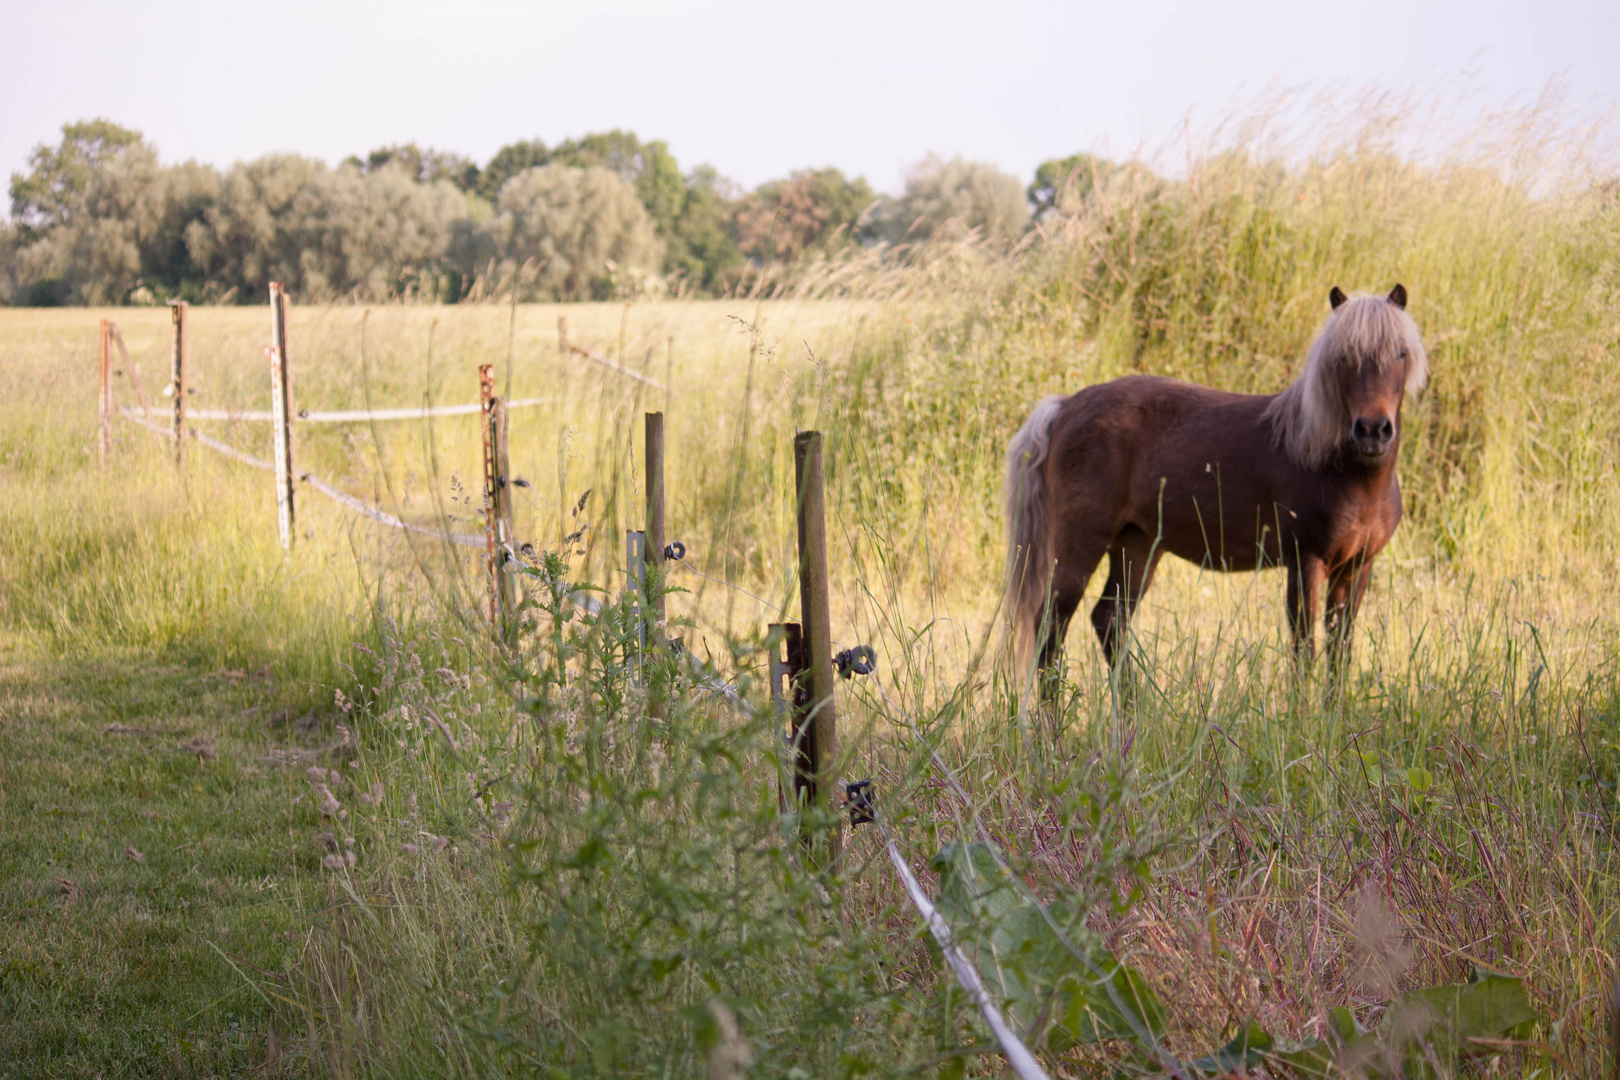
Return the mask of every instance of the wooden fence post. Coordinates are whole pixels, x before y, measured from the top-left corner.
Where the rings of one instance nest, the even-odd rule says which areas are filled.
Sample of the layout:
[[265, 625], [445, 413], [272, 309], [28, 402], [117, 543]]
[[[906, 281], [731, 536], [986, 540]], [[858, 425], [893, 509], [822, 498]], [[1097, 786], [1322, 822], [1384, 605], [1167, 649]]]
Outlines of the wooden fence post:
[[105, 468], [110, 449], [111, 435], [110, 420], [111, 410], [111, 395], [109, 357], [110, 338], [109, 321], [105, 318], [100, 321], [99, 336], [99, 386], [98, 405], [99, 423], [98, 456], [100, 465]]
[[645, 432], [644, 457], [646, 481], [645, 551], [646, 555], [645, 589], [643, 598], [648, 641], [656, 656], [648, 683], [650, 717], [656, 719], [665, 718], [665, 683], [662, 676], [661, 647], [665, 639], [663, 625], [667, 614], [664, 594], [666, 534], [664, 469], [665, 459], [663, 412], [645, 413]]
[[172, 415], [172, 438], [176, 468], [182, 467], [184, 459], [185, 411], [186, 391], [184, 377], [188, 348], [188, 335], [187, 328], [189, 305], [186, 301], [175, 301], [172, 306], [172, 316], [174, 329], [171, 359], [171, 388], [173, 392]]
[[823, 867], [832, 868], [841, 854], [841, 816], [837, 803], [838, 746], [834, 697], [834, 674], [830, 632], [830, 606], [826, 557], [823, 440], [820, 432], [810, 431], [797, 433], [794, 442], [797, 486], [802, 635], [810, 700], [801, 746], [800, 760], [808, 758], [810, 802], [826, 816], [826, 833], [806, 837], [823, 850]]
[[290, 430], [291, 402], [286, 335], [286, 295], [279, 283], [271, 282], [269, 288], [272, 322], [272, 346], [267, 351], [270, 364], [272, 407], [272, 433], [274, 454], [278, 531], [283, 550], [290, 550], [295, 533], [295, 511]]
[[558, 332], [559, 354], [560, 359], [566, 360], [569, 352], [569, 346], [568, 329], [566, 316], [559, 315], [558, 320]]

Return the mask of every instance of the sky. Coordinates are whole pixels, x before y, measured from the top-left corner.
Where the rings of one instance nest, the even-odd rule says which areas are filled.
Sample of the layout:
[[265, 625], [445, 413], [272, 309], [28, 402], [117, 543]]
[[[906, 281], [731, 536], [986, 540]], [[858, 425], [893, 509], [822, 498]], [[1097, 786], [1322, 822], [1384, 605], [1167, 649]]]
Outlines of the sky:
[[1529, 103], [1555, 78], [1578, 112], [1602, 112], [1620, 104], [1620, 3], [1615, 0], [1376, 2], [1179, 3], [1163, 0], [1068, 3], [706, 2], [671, 0], [577, 0], [571, 3], [281, 1], [273, 4], [0, 0], [0, 174], [23, 170], [33, 146], [57, 141], [62, 123], [100, 116], [144, 132], [167, 162], [193, 158], [222, 167], [272, 151], [292, 151], [333, 161], [383, 145], [412, 140], [484, 161], [504, 143], [537, 136], [548, 143], [615, 126], [667, 142], [684, 169], [705, 161], [748, 188], [799, 168], [833, 166], [867, 177], [878, 190], [899, 190], [906, 167], [930, 153], [988, 161], [1027, 180], [1040, 161], [1085, 150], [1120, 156], [1168, 142], [1185, 123], [1207, 124], [1240, 99], [1278, 87], [1411, 87], [1480, 104]]

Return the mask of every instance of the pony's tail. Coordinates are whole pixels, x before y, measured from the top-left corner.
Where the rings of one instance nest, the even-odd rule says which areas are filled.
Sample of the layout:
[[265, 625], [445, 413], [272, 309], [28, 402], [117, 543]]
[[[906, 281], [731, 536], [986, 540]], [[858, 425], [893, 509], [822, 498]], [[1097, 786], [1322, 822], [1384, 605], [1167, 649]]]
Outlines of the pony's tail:
[[1044, 468], [1050, 449], [1050, 428], [1066, 396], [1050, 396], [1039, 401], [1008, 445], [1005, 508], [1007, 537], [1006, 597], [1012, 628], [1015, 661], [1021, 669], [1030, 661], [1049, 583], [1051, 560]]

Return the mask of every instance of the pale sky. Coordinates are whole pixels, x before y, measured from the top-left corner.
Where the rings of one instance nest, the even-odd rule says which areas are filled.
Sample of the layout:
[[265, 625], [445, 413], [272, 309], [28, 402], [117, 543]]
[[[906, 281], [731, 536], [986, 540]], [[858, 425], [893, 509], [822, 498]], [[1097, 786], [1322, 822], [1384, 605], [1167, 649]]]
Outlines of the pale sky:
[[1111, 0], [1105, 3], [891, 3], [874, 0], [787, 4], [661, 0], [349, 3], [282, 0], [270, 4], [0, 0], [0, 175], [22, 170], [35, 143], [56, 141], [62, 123], [101, 115], [146, 133], [167, 163], [192, 157], [221, 167], [271, 151], [294, 151], [332, 161], [388, 143], [412, 140], [486, 160], [502, 143], [537, 136], [548, 142], [617, 126], [667, 141], [684, 169], [706, 160], [746, 187], [802, 167], [837, 166], [886, 190], [898, 189], [905, 166], [931, 152], [992, 162], [1026, 180], [1040, 161], [1085, 149], [1127, 153], [1142, 143], [1162, 143], [1189, 116], [1202, 121], [1269, 84], [1431, 86], [1483, 103], [1529, 102], [1555, 77], [1564, 80], [1572, 107], [1604, 111], [1620, 103], [1620, 0], [1471, 1], [1428, 3], [1177, 3], [1170, 0]]

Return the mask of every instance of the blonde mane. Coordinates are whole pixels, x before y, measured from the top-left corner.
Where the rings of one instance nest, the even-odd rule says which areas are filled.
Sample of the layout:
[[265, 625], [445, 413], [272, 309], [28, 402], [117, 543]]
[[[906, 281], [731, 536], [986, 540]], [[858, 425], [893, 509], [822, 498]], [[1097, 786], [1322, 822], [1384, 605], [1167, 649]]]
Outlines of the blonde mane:
[[1417, 326], [1407, 311], [1381, 296], [1355, 295], [1345, 300], [1328, 317], [1309, 350], [1304, 367], [1297, 379], [1268, 405], [1264, 415], [1272, 423], [1276, 444], [1295, 462], [1307, 468], [1320, 468], [1349, 437], [1351, 420], [1330, 367], [1341, 357], [1358, 367], [1371, 362], [1380, 370], [1398, 361], [1404, 348], [1407, 363], [1406, 392], [1414, 395], [1422, 390], [1428, 379], [1428, 361]]

